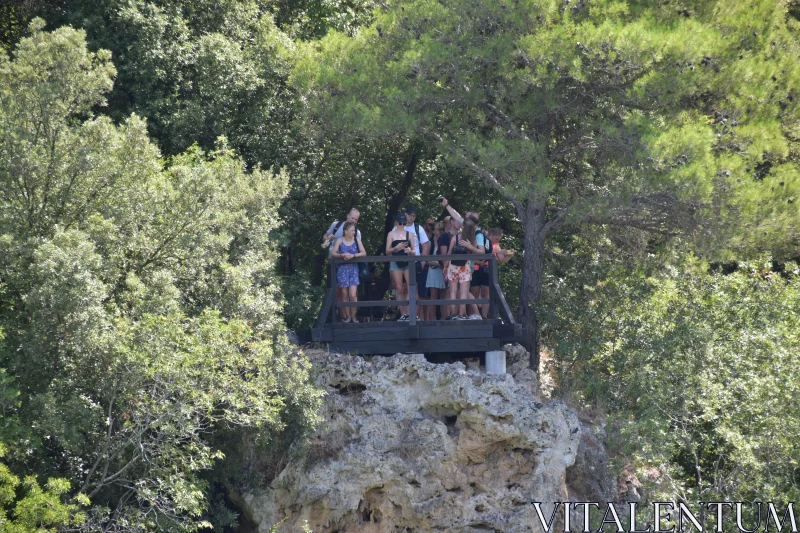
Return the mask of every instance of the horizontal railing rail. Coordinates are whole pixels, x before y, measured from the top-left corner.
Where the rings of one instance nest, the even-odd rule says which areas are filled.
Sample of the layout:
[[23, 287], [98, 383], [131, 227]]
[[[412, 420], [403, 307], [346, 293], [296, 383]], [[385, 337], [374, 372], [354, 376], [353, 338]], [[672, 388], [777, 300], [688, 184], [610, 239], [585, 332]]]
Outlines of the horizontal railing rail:
[[495, 258], [494, 254], [451, 254], [449, 255], [418, 255], [395, 256], [371, 256], [355, 257], [349, 260], [338, 258], [329, 258], [330, 264], [345, 264], [352, 263], [377, 262], [407, 261], [411, 262], [432, 261], [473, 260], [490, 260]]
[[[474, 305], [490, 304], [490, 319], [500, 319], [507, 324], [515, 324], [514, 318], [500, 288], [497, 267], [497, 261], [494, 254], [451, 254], [447, 255], [368, 256], [357, 257], [347, 260], [340, 258], [329, 258], [329, 277], [331, 284], [326, 293], [315, 327], [320, 328], [329, 323], [337, 323], [337, 308], [384, 307], [409, 306], [409, 325], [413, 326], [417, 324], [417, 307], [436, 305]], [[462, 260], [483, 262], [488, 261], [490, 266], [490, 297], [486, 299], [477, 299], [417, 300], [417, 292], [416, 267], [412, 267], [410, 263], [447, 261]], [[400, 261], [409, 263], [409, 300], [365, 300], [354, 302], [336, 302], [336, 292], [335, 283], [337, 266], [345, 264], [356, 263], [384, 263]]]

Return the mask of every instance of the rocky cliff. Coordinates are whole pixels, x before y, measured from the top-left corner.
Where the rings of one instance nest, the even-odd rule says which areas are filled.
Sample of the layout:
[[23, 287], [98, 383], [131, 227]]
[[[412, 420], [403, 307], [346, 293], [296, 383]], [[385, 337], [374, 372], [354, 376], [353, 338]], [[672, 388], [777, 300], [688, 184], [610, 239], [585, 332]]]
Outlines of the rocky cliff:
[[290, 463], [266, 489], [240, 495], [239, 500], [248, 519], [263, 533], [280, 521], [279, 532], [301, 532], [305, 526], [315, 532], [370, 533], [446, 531], [470, 533], [494, 531], [507, 533], [541, 531], [532, 502], [568, 501], [572, 492], [583, 498], [607, 498], [614, 492], [604, 468], [604, 454], [595, 439], [580, 423], [576, 414], [559, 401], [544, 401], [539, 393], [535, 375], [527, 366], [527, 353], [518, 348], [509, 350], [509, 374], [488, 376], [475, 364], [431, 364], [420, 355], [366, 358], [323, 353], [315, 358], [320, 384], [328, 388], [324, 424], [313, 438], [307, 453]]

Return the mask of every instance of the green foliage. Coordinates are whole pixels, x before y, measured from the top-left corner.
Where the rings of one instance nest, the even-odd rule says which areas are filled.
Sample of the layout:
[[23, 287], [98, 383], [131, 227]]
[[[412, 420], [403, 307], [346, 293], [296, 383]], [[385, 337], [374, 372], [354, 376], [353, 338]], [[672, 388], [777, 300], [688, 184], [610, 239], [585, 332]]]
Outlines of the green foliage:
[[130, 2], [73, 0], [64, 3], [63, 9], [50, 9], [42, 5], [37, 11], [55, 28], [66, 24], [86, 30], [91, 49], [102, 48], [112, 53], [119, 72], [114, 89], [109, 95], [108, 114], [119, 123], [133, 112], [148, 119], [149, 130], [166, 154], [179, 154], [196, 142], [206, 149], [212, 149], [217, 138], [224, 135], [254, 165], [261, 162], [267, 165], [286, 162], [290, 119], [294, 97], [285, 91], [285, 81], [290, 63], [292, 43], [274, 24], [272, 15], [264, 2], [231, 0], [218, 2], [176, 0], [167, 2], [146, 0]]
[[648, 482], [649, 496], [655, 501], [792, 501], [798, 497], [796, 471], [800, 451], [790, 429], [800, 422], [799, 388], [793, 373], [800, 363], [796, 323], [800, 317], [798, 269], [788, 264], [783, 277], [772, 270], [769, 261], [742, 264], [734, 274], [710, 274], [702, 264], [684, 263], [680, 269], [666, 265], [649, 270], [618, 266], [611, 269], [589, 266], [579, 287], [550, 279], [553, 296], [548, 301], [559, 338], [555, 350], [563, 393], [584, 404], [601, 407], [610, 414], [614, 446], [623, 461], [632, 458], [640, 480]]
[[[0, 278], [4, 282], [0, 323], [7, 336], [0, 352], [0, 363], [15, 380], [2, 375], [3, 437], [15, 450], [10, 466], [64, 478], [44, 491], [29, 483], [27, 500], [40, 507], [73, 486], [93, 503], [82, 529], [107, 528], [193, 530], [201, 525], [209, 485], [201, 476], [223, 455], [213, 441], [214, 432], [237, 427], [272, 435], [290, 424], [295, 435], [315, 422], [320, 393], [308, 384], [308, 363], [301, 354], [292, 355], [281, 336], [279, 280], [273, 273], [277, 253], [271, 235], [281, 222], [276, 213], [287, 188], [286, 176], [257, 170], [249, 172], [221, 138], [215, 151], [205, 152], [196, 146], [164, 162], [148, 139], [145, 122], [134, 115], [118, 126], [105, 117], [94, 117], [91, 109], [103, 104], [114, 74], [107, 52], [88, 53], [82, 31], [65, 28], [47, 34], [37, 19], [11, 58], [0, 58], [0, 155], [11, 163], [0, 168]], [[58, 515], [46, 522], [65, 523]]]
[[[76, 497], [75, 503], [62, 503], [62, 497], [70, 491], [70, 484], [68, 480], [51, 478], [43, 489], [32, 476], [26, 477], [24, 482], [12, 474], [5, 464], [0, 463], [0, 530], [9, 533], [54, 533], [60, 528], [79, 527], [87, 518], [80, 508], [90, 503], [85, 496]], [[0, 459], [6, 454], [6, 447], [0, 442]], [[17, 494], [20, 486], [24, 487], [24, 496], [18, 499]]]
[[324, 291], [321, 287], [313, 286], [307, 276], [299, 273], [293, 276], [284, 278], [281, 291], [286, 302], [284, 309], [284, 319], [288, 328], [295, 331], [307, 331], [317, 318], [323, 297]]
[[[426, 216], [441, 216], [435, 199], [445, 195], [457, 209], [480, 211], [483, 227], [501, 226], [510, 235], [503, 246], [526, 251], [500, 270], [507, 297], [525, 312], [540, 301], [542, 331], [555, 359], [560, 395], [609, 411], [619, 453], [654, 475], [654, 497], [733, 501], [796, 496], [798, 449], [788, 436], [798, 422], [797, 387], [789, 378], [796, 367], [796, 274], [784, 281], [753, 263], [731, 276], [710, 275], [702, 262], [686, 258], [688, 249], [705, 258], [741, 260], [768, 249], [779, 260], [797, 254], [798, 85], [797, 3], [698, 1], [689, 6], [632, 1], [462, 0], [393, 2], [345, 1], [69, 0], [55, 4], [33, 0], [0, 6], [0, 38], [10, 55], [0, 54], [0, 337], [0, 440], [10, 445], [2, 492], [24, 471], [63, 480], [43, 489], [33, 482], [3, 505], [13, 521], [12, 501], [67, 502], [70, 486], [93, 502], [80, 528], [197, 529], [207, 518], [217, 530], [236, 521], [219, 497], [206, 504], [209, 491], [270, 482], [295, 450], [293, 444], [314, 422], [320, 393], [308, 385], [308, 362], [284, 345], [283, 329], [305, 330], [316, 317], [324, 259], [318, 240], [326, 227], [356, 205], [368, 253], [379, 249], [393, 211], [415, 202]], [[57, 527], [79, 516], [77, 508], [52, 507], [61, 513], [35, 527]], [[21, 29], [33, 14], [45, 15], [52, 32], [35, 19], [23, 40]]]
[[296, 87], [308, 96], [314, 123], [330, 135], [385, 141], [406, 138], [424, 139], [449, 160], [496, 190], [524, 224], [524, 264], [520, 296], [520, 319], [537, 340], [536, 306], [541, 302], [545, 253], [560, 231], [599, 226], [611, 233], [621, 227], [681, 238], [702, 253], [718, 256], [751, 254], [765, 248], [785, 254], [797, 246], [797, 211], [791, 204], [799, 192], [791, 156], [798, 102], [793, 93], [800, 77], [795, 60], [799, 45], [793, 35], [797, 20], [786, 17], [786, 6], [768, 0], [747, 2], [695, 2], [690, 9], [676, 9], [675, 5], [605, 0], [596, 2], [421, 0], [394, 4], [377, 13], [374, 22], [351, 36], [332, 32], [319, 42], [309, 42], [292, 75]]

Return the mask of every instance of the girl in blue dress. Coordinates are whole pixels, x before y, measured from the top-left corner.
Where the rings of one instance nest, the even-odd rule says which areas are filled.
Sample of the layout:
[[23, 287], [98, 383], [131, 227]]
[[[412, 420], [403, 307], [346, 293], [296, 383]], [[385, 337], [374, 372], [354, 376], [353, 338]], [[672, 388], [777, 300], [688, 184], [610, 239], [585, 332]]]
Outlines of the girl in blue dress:
[[[338, 238], [334, 244], [332, 258], [348, 260], [366, 255], [365, 249], [356, 234], [356, 228], [354, 222], [346, 222], [343, 227], [343, 237]], [[359, 282], [359, 269], [356, 263], [339, 264], [337, 270], [337, 287], [346, 289], [345, 301], [357, 302], [357, 289]], [[358, 323], [355, 307], [345, 307], [343, 311], [343, 322]]]

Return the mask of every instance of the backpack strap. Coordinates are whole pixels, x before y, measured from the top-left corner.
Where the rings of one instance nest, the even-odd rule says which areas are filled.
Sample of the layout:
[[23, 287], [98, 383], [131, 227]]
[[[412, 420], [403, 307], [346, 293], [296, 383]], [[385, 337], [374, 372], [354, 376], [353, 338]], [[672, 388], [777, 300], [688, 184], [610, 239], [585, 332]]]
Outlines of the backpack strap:
[[344, 222], [345, 221], [336, 221], [332, 233], [333, 234], [335, 235], [336, 231], [337, 232]]
[[417, 239], [417, 244], [421, 243], [420, 242], [419, 224], [415, 222], [414, 225], [415, 232]]

